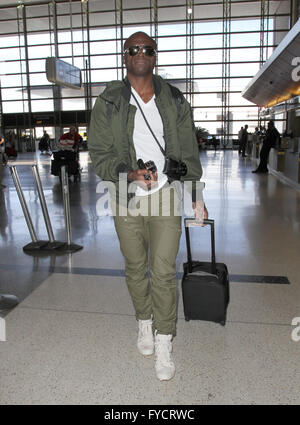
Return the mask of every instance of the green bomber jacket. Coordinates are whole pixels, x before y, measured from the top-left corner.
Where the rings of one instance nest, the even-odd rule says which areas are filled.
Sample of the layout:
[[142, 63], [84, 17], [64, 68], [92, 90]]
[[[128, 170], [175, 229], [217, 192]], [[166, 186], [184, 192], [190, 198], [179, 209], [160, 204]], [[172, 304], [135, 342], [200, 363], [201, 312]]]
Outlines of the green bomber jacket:
[[[119, 184], [119, 173], [125, 173], [138, 168], [136, 154], [133, 141], [134, 122], [136, 107], [130, 104], [131, 88], [127, 76], [123, 81], [113, 81], [108, 83], [103, 93], [98, 96], [91, 115], [88, 138], [88, 144], [90, 155], [95, 173], [103, 180]], [[187, 174], [181, 177], [181, 181], [192, 181], [192, 199], [196, 201], [196, 191], [198, 200], [202, 198], [203, 183], [198, 183], [202, 175], [202, 170], [190, 105], [179, 90], [171, 86], [159, 76], [153, 75], [153, 79], [155, 94], [155, 101], [163, 123], [166, 155], [173, 159], [185, 161], [187, 168]]]

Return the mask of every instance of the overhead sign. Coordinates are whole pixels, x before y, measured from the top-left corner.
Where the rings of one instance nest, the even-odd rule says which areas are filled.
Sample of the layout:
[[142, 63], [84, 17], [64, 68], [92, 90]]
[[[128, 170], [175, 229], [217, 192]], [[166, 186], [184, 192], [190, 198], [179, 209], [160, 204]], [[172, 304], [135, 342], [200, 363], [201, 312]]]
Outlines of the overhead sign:
[[46, 72], [47, 80], [54, 83], [59, 85], [77, 89], [80, 89], [82, 85], [81, 70], [77, 67], [74, 66], [60, 59], [53, 57], [48, 57], [46, 60]]

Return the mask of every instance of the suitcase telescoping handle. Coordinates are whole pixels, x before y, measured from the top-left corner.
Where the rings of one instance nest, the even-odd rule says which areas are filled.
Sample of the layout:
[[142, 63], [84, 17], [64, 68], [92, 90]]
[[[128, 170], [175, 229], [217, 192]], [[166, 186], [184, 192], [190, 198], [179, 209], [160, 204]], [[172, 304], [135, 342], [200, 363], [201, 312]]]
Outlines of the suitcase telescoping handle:
[[[215, 247], [215, 241], [214, 224], [214, 220], [210, 219], [204, 219], [202, 224], [209, 225], [210, 225], [211, 233], [211, 268], [212, 274], [216, 274], [216, 268]], [[192, 271], [192, 258], [190, 240], [188, 223], [197, 220], [193, 218], [186, 218], [184, 219], [185, 231], [186, 238], [187, 252], [187, 256], [189, 273], [193, 272]]]

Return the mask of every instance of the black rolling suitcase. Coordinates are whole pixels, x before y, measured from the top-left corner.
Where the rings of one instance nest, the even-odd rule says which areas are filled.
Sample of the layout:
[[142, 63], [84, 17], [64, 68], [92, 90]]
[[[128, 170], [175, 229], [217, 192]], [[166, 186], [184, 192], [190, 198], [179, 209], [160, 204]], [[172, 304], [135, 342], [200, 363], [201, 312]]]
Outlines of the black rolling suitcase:
[[182, 291], [185, 320], [202, 320], [216, 322], [224, 326], [226, 322], [227, 307], [229, 302], [229, 279], [227, 267], [224, 263], [216, 263], [215, 258], [215, 247], [214, 224], [214, 220], [204, 220], [204, 224], [210, 225], [211, 231], [211, 262], [192, 261], [188, 223], [191, 219], [184, 219], [187, 249], [187, 255], [188, 261], [183, 264], [184, 274], [182, 280]]

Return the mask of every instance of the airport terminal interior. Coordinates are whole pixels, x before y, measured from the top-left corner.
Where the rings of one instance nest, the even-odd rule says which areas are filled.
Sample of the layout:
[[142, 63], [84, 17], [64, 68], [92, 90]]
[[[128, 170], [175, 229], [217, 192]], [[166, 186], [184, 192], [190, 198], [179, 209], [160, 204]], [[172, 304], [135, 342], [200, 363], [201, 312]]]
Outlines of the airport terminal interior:
[[[299, 405], [300, 303], [300, 26], [299, 0], [74, 0], [5, 1], [0, 1], [0, 129], [2, 155], [5, 160], [0, 193], [0, 405], [276, 405]], [[155, 72], [180, 89], [191, 104], [205, 185], [204, 198], [210, 217], [215, 221], [216, 261], [228, 265], [230, 293], [226, 325], [200, 320], [185, 320], [181, 286], [183, 263], [187, 261], [186, 243], [183, 230], [176, 262], [177, 280], [177, 333], [173, 343], [173, 356], [176, 366], [175, 376], [169, 381], [159, 381], [155, 375], [153, 356], [143, 357], [136, 348], [138, 327], [133, 306], [125, 281], [125, 266], [106, 193], [102, 191], [101, 180], [94, 172], [88, 146], [90, 114], [98, 95], [102, 93], [108, 81], [123, 79], [127, 73], [122, 60], [124, 40], [135, 31], [144, 31], [157, 41], [158, 49]], [[52, 165], [60, 136], [76, 126], [80, 137], [78, 157], [79, 170], [76, 176], [54, 175]], [[209, 261], [211, 256], [209, 226], [190, 228], [193, 260]], [[266, 128], [271, 119], [281, 136], [270, 150], [267, 173], [252, 173], [258, 166]], [[245, 155], [239, 154], [239, 130], [248, 124], [248, 138]], [[44, 130], [49, 136], [48, 146], [43, 150], [40, 143]], [[182, 218], [192, 216], [192, 206], [184, 204]]]

